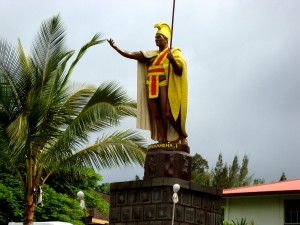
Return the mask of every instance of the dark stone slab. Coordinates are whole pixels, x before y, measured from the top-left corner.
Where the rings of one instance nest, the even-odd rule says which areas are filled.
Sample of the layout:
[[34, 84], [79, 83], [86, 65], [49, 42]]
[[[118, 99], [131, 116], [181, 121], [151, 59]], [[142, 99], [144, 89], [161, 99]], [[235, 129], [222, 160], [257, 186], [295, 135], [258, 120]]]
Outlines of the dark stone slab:
[[171, 219], [172, 217], [172, 205], [170, 204], [159, 204], [157, 207], [157, 218], [160, 219]]
[[192, 205], [191, 204], [191, 195], [189, 191], [188, 190], [184, 190], [182, 191], [181, 192], [181, 204], [188, 206]]
[[201, 225], [205, 225], [206, 218], [205, 217], [205, 211], [203, 210], [196, 210], [195, 219], [195, 224]]
[[185, 220], [187, 223], [191, 223], [194, 224], [195, 216], [195, 210], [194, 208], [186, 207], [185, 210]]
[[156, 205], [148, 205], [144, 206], [144, 220], [155, 220], [156, 218]]
[[202, 198], [200, 194], [198, 193], [194, 193], [192, 196], [192, 206], [196, 208], [201, 208]]
[[122, 207], [121, 212], [121, 220], [124, 221], [132, 221], [132, 207], [130, 206], [125, 206], [127, 207]]
[[110, 208], [109, 221], [112, 222], [119, 222], [120, 220], [120, 208], [118, 207], [112, 207]]
[[144, 180], [148, 180], [153, 178], [164, 177], [172, 177], [181, 179], [186, 180], [191, 180], [191, 157], [189, 153], [189, 147], [185, 145], [177, 144], [156, 144], [148, 146], [148, 151], [146, 157], [144, 169]]
[[175, 209], [175, 220], [180, 221], [184, 221], [184, 206], [180, 205], [181, 204], [176, 204]]
[[131, 204], [138, 204], [139, 202], [139, 194], [140, 194], [138, 190], [135, 189], [128, 192], [128, 203]]
[[138, 221], [142, 220], [143, 222], [143, 206], [133, 206], [132, 211], [133, 213], [132, 217], [133, 215], [133, 219], [134, 221]]
[[163, 197], [162, 193], [162, 189], [160, 188], [154, 188], [152, 191], [152, 202], [155, 203], [161, 203], [162, 201], [162, 195]]
[[206, 225], [215, 225], [215, 214], [210, 212], [207, 212], [206, 215]]

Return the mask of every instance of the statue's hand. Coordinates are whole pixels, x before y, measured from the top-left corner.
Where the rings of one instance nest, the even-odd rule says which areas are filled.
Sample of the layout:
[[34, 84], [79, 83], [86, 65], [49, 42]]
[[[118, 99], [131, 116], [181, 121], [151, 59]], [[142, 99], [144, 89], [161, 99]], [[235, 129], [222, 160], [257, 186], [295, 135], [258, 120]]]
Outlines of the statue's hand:
[[182, 74], [182, 69], [177, 63], [171, 51], [170, 49], [167, 55], [167, 59], [168, 58], [170, 62], [173, 67], [175, 74], [179, 75], [180, 77]]
[[168, 60], [172, 62], [175, 61], [174, 57], [171, 51], [170, 49], [167, 55], [167, 58], [170, 59]]
[[116, 45], [113, 39], [107, 39], [108, 43], [112, 46], [110, 47], [116, 48]]

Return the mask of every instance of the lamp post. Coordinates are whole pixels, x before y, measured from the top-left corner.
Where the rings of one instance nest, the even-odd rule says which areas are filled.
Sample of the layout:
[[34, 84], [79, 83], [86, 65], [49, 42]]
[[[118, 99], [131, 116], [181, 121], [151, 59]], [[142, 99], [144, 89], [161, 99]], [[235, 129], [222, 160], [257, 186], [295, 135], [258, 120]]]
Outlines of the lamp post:
[[80, 206], [84, 212], [85, 220], [85, 224], [87, 225], [86, 210], [85, 212], [86, 206], [85, 208], [84, 193], [81, 191], [80, 190], [77, 194], [78, 199], [80, 200]]
[[77, 196], [80, 201], [80, 207], [84, 210], [85, 209], [84, 194], [82, 191], [79, 191], [77, 194]]
[[172, 221], [172, 225], [174, 225], [175, 211], [175, 205], [179, 200], [177, 192], [180, 190], [180, 185], [178, 184], [174, 184], [173, 186], [173, 190], [174, 192], [172, 198], [173, 202], [173, 206]]

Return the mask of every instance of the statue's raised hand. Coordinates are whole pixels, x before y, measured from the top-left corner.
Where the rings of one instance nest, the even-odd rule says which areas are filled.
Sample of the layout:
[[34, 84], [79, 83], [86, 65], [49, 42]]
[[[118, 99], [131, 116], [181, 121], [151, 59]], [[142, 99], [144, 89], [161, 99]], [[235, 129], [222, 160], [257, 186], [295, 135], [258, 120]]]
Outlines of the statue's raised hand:
[[113, 39], [107, 39], [108, 43], [112, 46], [110, 47], [116, 48], [116, 45]]

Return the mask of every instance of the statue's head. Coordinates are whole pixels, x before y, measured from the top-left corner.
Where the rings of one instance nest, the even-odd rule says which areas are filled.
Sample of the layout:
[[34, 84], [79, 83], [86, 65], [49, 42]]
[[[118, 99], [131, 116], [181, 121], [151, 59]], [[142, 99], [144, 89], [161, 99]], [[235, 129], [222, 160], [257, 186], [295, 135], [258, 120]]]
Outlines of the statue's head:
[[163, 35], [169, 42], [171, 35], [171, 30], [168, 24], [164, 22], [158, 22], [160, 23], [156, 23], [154, 27], [154, 28], [158, 28], [157, 32], [155, 33], [158, 34]]

